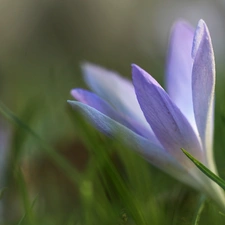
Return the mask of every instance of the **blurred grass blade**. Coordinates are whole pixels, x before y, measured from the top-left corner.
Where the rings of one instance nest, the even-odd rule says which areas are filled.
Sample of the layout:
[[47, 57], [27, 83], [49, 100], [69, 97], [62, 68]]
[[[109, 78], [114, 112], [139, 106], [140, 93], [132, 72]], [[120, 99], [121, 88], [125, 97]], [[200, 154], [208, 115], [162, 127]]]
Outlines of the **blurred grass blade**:
[[205, 202], [206, 198], [205, 195], [201, 195], [199, 201], [199, 202], [196, 207], [197, 209], [195, 215], [194, 213], [193, 225], [199, 225], [201, 216], [202, 216], [202, 213], [205, 206]]
[[181, 149], [186, 156], [200, 169], [203, 173], [216, 183], [222, 188], [225, 190], [225, 181], [216, 175], [212, 172], [205, 166], [191, 155], [189, 152], [182, 148]]
[[[22, 155], [24, 149], [23, 147], [24, 143], [27, 138], [28, 134], [25, 129], [21, 129], [20, 126], [15, 126], [12, 138], [12, 160], [18, 160], [20, 156], [21, 155]], [[32, 123], [35, 119], [37, 116], [38, 111], [39, 107], [40, 103], [39, 105], [40, 100], [38, 99], [33, 99], [33, 98], [27, 102], [22, 111], [20, 114], [20, 120], [24, 122], [24, 123], [28, 125]], [[11, 162], [14, 163], [16, 162]]]
[[8, 188], [4, 187], [0, 189], [0, 200], [1, 200], [4, 194], [7, 189]]
[[53, 148], [47, 143], [43, 141], [41, 137], [25, 123], [19, 118], [9, 109], [0, 101], [0, 113], [7, 119], [18, 126], [22, 129], [30, 134], [41, 148], [39, 149], [44, 149], [46, 154], [52, 159], [55, 164], [59, 166], [66, 175], [74, 184], [75, 185], [77, 185], [81, 179], [79, 172], [77, 171], [71, 163], [62, 156]]
[[[27, 212], [25, 212], [25, 213], [22, 217], [17, 224], [18, 225], [22, 225], [23, 224], [25, 219], [26, 219], [27, 215]], [[34, 206], [38, 197], [38, 195], [36, 195], [36, 196], [32, 202], [30, 207], [29, 211], [33, 209]], [[34, 224], [36, 224], [35, 222]]]
[[32, 225], [36, 224], [35, 223], [35, 221], [33, 211], [33, 207], [35, 203], [36, 197], [35, 199], [32, 203], [30, 202], [28, 189], [27, 184], [24, 178], [24, 176], [21, 170], [21, 168], [17, 168], [17, 171], [15, 171], [15, 175], [17, 179], [18, 183], [18, 188], [21, 194], [22, 205], [23, 205], [25, 212], [25, 214], [20, 221], [19, 224], [25, 224], [25, 222], [23, 222], [25, 219], [26, 217], [28, 223]]

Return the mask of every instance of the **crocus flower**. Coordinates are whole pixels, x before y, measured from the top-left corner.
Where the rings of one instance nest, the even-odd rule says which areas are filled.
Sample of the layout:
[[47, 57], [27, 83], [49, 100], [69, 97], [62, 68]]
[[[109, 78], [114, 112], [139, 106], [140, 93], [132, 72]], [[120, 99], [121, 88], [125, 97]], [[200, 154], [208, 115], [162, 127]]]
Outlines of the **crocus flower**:
[[186, 156], [182, 153], [181, 148], [185, 149], [215, 173], [216, 171], [213, 155], [214, 100], [215, 78], [215, 70], [214, 55], [210, 35], [207, 27], [204, 21], [200, 20], [195, 31], [194, 28], [184, 21], [180, 21], [175, 24], [172, 30], [166, 69], [166, 92], [152, 76], [136, 65], [132, 65], [132, 70], [133, 84], [116, 73], [88, 63], [82, 65], [85, 80], [88, 85], [96, 94], [82, 89], [74, 89], [70, 92], [77, 101], [68, 101], [74, 109], [79, 109], [94, 125], [100, 131], [113, 137], [120, 137], [124, 143], [130, 146], [137, 151], [151, 163], [183, 182], [193, 187], [206, 193], [221, 205], [225, 206], [224, 196], [221, 189], [194, 166]]

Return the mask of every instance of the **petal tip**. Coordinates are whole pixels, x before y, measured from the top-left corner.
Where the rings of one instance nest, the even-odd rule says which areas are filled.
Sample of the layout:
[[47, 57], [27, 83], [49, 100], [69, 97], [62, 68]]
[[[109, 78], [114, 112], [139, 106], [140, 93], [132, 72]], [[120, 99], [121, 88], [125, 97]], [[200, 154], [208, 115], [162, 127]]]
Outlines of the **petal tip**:
[[[148, 82], [149, 83], [160, 87], [159, 83], [153, 78], [150, 74], [140, 67], [134, 64], [132, 72], [133, 83], [135, 87], [136, 86], [135, 83], [138, 82], [145, 80], [145, 82]], [[144, 86], [144, 83], [143, 84]]]
[[72, 100], [67, 100], [67, 103], [75, 110], [79, 109], [82, 105], [86, 105], [83, 103], [78, 101]]
[[87, 61], [85, 61], [80, 64], [82, 72], [84, 73], [88, 71], [94, 70], [95, 69], [99, 67], [95, 64], [91, 63]]
[[73, 97], [77, 100], [81, 101], [80, 100], [81, 95], [79, 94], [83, 94], [81, 93], [85, 91], [79, 88], [74, 88], [76, 89], [72, 89], [70, 92], [70, 93], [72, 96]]
[[202, 19], [201, 18], [198, 22], [198, 26], [197, 24], [198, 27], [206, 26], [206, 24], [204, 20]]
[[131, 65], [132, 71], [132, 75], [135, 71], [139, 71], [140, 69], [141, 68], [137, 65], [133, 63]]
[[186, 21], [182, 19], [178, 20], [173, 24], [173, 25], [171, 29], [171, 35], [170, 40], [174, 41], [176, 43], [177, 41], [181, 42], [179, 41], [187, 40], [191, 39], [191, 41], [193, 40], [194, 28], [191, 24]]
[[67, 100], [67, 104], [68, 102], [71, 106], [74, 101], [72, 100]]
[[138, 66], [134, 63], [131, 64], [132, 68], [135, 67], [136, 67]]
[[140, 75], [144, 75], [143, 70], [144, 69], [141, 69], [138, 65], [134, 64], [132, 64], [132, 75], [133, 81], [137, 79], [140, 79]]
[[193, 30], [193, 28], [191, 24], [185, 20], [184, 19], [180, 19], [178, 20], [173, 24], [172, 29], [172, 30], [177, 29], [184, 29]]
[[76, 96], [77, 90], [76, 89], [72, 89], [70, 92], [71, 96], [74, 96], [72, 97]]
[[195, 58], [197, 52], [199, 48], [201, 42], [204, 37], [207, 36], [208, 36], [209, 39], [209, 35], [210, 37], [209, 32], [207, 26], [204, 20], [202, 19], [200, 19], [197, 25], [194, 37], [193, 45], [192, 50], [192, 58]]

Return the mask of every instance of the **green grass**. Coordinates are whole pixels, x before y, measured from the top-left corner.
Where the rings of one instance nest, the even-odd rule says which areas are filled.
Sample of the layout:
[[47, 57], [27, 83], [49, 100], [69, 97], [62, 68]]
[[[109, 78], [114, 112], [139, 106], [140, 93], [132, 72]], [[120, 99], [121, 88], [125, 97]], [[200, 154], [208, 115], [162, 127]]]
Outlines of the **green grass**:
[[[52, 142], [50, 138], [44, 137], [39, 129], [40, 124], [36, 124], [38, 113], [37, 104], [29, 104], [19, 116], [10, 111], [5, 105], [1, 104], [0, 110], [2, 115], [10, 122], [13, 130], [10, 147], [5, 181], [1, 190], [1, 206], [5, 210], [0, 221], [0, 225], [62, 225], [96, 225], [100, 224], [109, 225], [187, 225], [224, 224], [225, 214], [212, 202], [194, 190], [180, 183], [152, 166], [144, 159], [132, 150], [121, 144], [101, 134], [84, 121], [81, 116], [65, 106], [65, 113], [71, 125], [70, 129], [74, 131], [74, 139], [61, 137], [60, 144]], [[216, 115], [216, 128], [221, 130], [220, 134], [216, 131], [216, 135], [224, 135], [225, 124], [217, 126], [219, 115], [224, 109], [219, 109]], [[220, 150], [224, 147], [222, 137], [216, 137], [215, 146]], [[72, 160], [85, 153], [85, 160], [80, 159], [75, 162]], [[79, 162], [82, 162], [82, 168], [78, 167]], [[67, 152], [73, 152], [68, 157]], [[70, 143], [72, 147], [67, 148]], [[60, 121], [58, 126], [60, 130]]]

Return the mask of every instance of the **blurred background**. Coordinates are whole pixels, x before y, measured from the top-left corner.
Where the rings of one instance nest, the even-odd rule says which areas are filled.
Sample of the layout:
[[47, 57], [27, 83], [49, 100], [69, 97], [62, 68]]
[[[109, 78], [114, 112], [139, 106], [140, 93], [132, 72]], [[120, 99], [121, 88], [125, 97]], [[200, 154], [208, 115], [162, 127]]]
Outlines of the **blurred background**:
[[[122, 75], [131, 78], [131, 63], [136, 63], [146, 70], [164, 85], [164, 68], [170, 29], [174, 22], [181, 18], [196, 26], [199, 19], [204, 19], [209, 27], [215, 52], [217, 72], [217, 89], [219, 101], [223, 101], [223, 95], [225, 66], [224, 62], [225, 50], [225, 0], [171, 0], [167, 1], [159, 0], [63, 0], [22, 0], [18, 1], [10, 0], [0, 0], [0, 91], [1, 101], [30, 126], [45, 140], [53, 146], [75, 165], [78, 170], [82, 171], [88, 158], [87, 150], [79, 139], [79, 129], [74, 129], [73, 122], [68, 114], [69, 109], [66, 100], [71, 99], [70, 90], [75, 87], [86, 87], [82, 79], [80, 63], [88, 61], [119, 72]], [[21, 217], [19, 207], [15, 203], [18, 197], [17, 190], [17, 185], [13, 179], [6, 179], [3, 171], [10, 168], [10, 163], [18, 149], [22, 149], [17, 158], [20, 164], [30, 193], [42, 192], [40, 190], [46, 190], [43, 202], [50, 198], [48, 209], [56, 212], [49, 194], [53, 186], [64, 196], [60, 200], [65, 210], [69, 209], [76, 200], [76, 193], [67, 180], [49, 160], [43, 155], [30, 139], [26, 137], [20, 144], [21, 136], [21, 131], [2, 118], [2, 127], [4, 135], [1, 148], [10, 150], [1, 152], [1, 157], [5, 163], [2, 163], [2, 181], [0, 188], [7, 186], [4, 203], [6, 209], [2, 211], [2, 217], [13, 221]], [[219, 139], [215, 148], [218, 166], [221, 172], [221, 176], [225, 177], [224, 166], [224, 160], [218, 160], [225, 156]], [[222, 102], [217, 107], [218, 113], [225, 112]], [[221, 132], [218, 125], [216, 132]]]
[[62, 110], [62, 105], [69, 96], [69, 90], [76, 86], [83, 86], [82, 76], [80, 71], [79, 64], [84, 61], [89, 61], [117, 71], [124, 76], [130, 77], [130, 63], [136, 63], [143, 67], [154, 76], [163, 77], [163, 67], [167, 50], [167, 44], [172, 24], [178, 19], [183, 18], [195, 26], [200, 18], [204, 19], [209, 27], [213, 42], [217, 63], [217, 68], [223, 69], [225, 29], [224, 23], [225, 17], [225, 4], [223, 0], [176, 1], [134, 0], [113, 1], [103, 0], [67, 0], [63, 1], [55, 0], [22, 0], [18, 1], [8, 0], [1, 0], [0, 5], [1, 12], [0, 17], [0, 48], [1, 96], [13, 110], [20, 113], [27, 101], [41, 96], [44, 105], [51, 103], [47, 109], [54, 107], [54, 114]]

